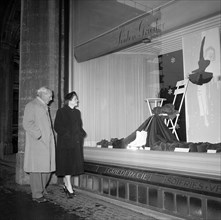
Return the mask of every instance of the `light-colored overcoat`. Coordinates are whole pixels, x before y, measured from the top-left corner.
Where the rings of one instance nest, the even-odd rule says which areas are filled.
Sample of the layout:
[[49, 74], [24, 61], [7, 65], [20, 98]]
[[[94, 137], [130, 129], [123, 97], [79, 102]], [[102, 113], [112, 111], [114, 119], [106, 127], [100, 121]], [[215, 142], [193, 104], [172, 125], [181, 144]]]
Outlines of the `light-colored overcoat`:
[[24, 111], [23, 126], [26, 132], [25, 150], [24, 159], [24, 171], [28, 173], [31, 172], [51, 172], [55, 171], [55, 145], [54, 136], [48, 111], [47, 105], [42, 102], [39, 98], [37, 98], [27, 104]]

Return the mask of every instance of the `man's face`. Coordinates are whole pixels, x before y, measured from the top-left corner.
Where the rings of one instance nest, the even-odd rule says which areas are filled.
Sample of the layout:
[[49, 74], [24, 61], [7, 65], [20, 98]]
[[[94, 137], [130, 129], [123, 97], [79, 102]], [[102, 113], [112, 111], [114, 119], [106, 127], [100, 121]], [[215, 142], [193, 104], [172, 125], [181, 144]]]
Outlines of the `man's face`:
[[42, 93], [40, 98], [46, 103], [44, 104], [48, 104], [52, 99], [52, 93], [49, 91], [45, 93]]

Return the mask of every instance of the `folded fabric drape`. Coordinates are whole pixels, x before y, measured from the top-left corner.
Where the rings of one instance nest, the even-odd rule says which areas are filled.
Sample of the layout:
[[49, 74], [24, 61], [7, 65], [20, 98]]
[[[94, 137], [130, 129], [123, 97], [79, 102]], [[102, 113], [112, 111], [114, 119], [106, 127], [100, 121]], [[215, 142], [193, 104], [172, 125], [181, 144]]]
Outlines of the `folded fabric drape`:
[[125, 148], [129, 145], [127, 144], [133, 143], [134, 140], [136, 144], [139, 142], [136, 142], [136, 138], [137, 130], [139, 134], [142, 131], [146, 131], [146, 144], [142, 146], [145, 147], [150, 147], [150, 150], [165, 151], [174, 151], [176, 147], [177, 148], [189, 148], [189, 152], [207, 152], [207, 150], [215, 150], [217, 154], [221, 152], [221, 143], [216, 143], [214, 144], [206, 142], [200, 142], [196, 143], [188, 142], [181, 142], [177, 140], [174, 134], [172, 134], [171, 130], [165, 125], [164, 121], [164, 117], [160, 116], [156, 114], [150, 117], [145, 121], [133, 132], [128, 136], [127, 137], [120, 140], [121, 144], [120, 148]]
[[167, 143], [171, 143], [178, 142], [176, 138], [165, 124], [162, 117], [158, 115], [154, 115], [150, 117], [133, 132], [130, 135], [123, 139], [123, 143], [124, 147], [125, 147], [136, 139], [136, 132], [139, 131], [147, 131], [146, 144], [143, 145], [152, 149], [152, 148], [160, 142]]

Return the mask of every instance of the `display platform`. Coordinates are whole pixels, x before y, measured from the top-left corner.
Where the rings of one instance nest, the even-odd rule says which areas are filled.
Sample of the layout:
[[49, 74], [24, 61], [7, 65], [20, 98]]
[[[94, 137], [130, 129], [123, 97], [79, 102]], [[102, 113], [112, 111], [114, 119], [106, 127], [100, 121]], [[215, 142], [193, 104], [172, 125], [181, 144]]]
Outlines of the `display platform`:
[[191, 153], [175, 152], [148, 151], [142, 150], [134, 151], [123, 149], [114, 149], [86, 147], [84, 150], [85, 158], [85, 174], [80, 177], [78, 187], [104, 197], [141, 207], [148, 210], [149, 209], [166, 214], [171, 216], [197, 220], [197, 219], [206, 220], [213, 219], [217, 216], [221, 215], [221, 185], [220, 176], [221, 172], [220, 168], [221, 160], [220, 154]]

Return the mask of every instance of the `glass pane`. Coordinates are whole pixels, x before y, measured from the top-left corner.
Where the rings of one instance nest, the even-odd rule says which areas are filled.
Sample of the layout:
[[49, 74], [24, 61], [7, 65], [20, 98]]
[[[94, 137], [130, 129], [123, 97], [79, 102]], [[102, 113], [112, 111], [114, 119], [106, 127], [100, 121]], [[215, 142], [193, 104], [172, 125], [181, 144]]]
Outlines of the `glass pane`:
[[81, 175], [80, 178], [80, 187], [85, 188], [86, 188], [87, 179], [87, 175]]
[[138, 202], [143, 204], [147, 204], [147, 188], [143, 186], [138, 186]]
[[93, 177], [89, 175], [88, 174], [87, 183], [87, 189], [93, 190], [92, 189], [93, 181]]
[[117, 196], [117, 182], [114, 180], [110, 180], [110, 195], [115, 196]]
[[187, 197], [182, 195], [177, 195], [177, 200], [176, 198], [177, 206], [177, 212], [181, 214], [182, 215], [187, 215], [188, 213]]
[[174, 195], [172, 193], [166, 192], [164, 194], [164, 206], [166, 210], [174, 211]]
[[196, 216], [202, 216], [202, 207], [201, 200], [197, 198], [190, 198], [190, 214]]
[[135, 184], [129, 184], [129, 200], [133, 201], [137, 201], [137, 189]]
[[103, 181], [103, 193], [105, 194], [109, 194], [109, 183], [108, 179], [104, 178]]
[[93, 190], [99, 192], [101, 191], [100, 183], [101, 181], [99, 177], [94, 176], [93, 179]]
[[149, 188], [149, 193], [148, 191], [149, 197], [149, 204], [150, 206], [154, 206], [157, 207], [157, 203], [158, 197], [157, 190], [153, 188]]
[[216, 219], [218, 215], [219, 216], [221, 217], [221, 202], [218, 201], [208, 200], [207, 207], [207, 212], [208, 210], [207, 215], [208, 219]]
[[124, 198], [125, 200], [126, 196], [126, 183], [123, 182], [119, 182], [119, 189], [118, 187], [119, 192], [119, 196], [120, 198]]

